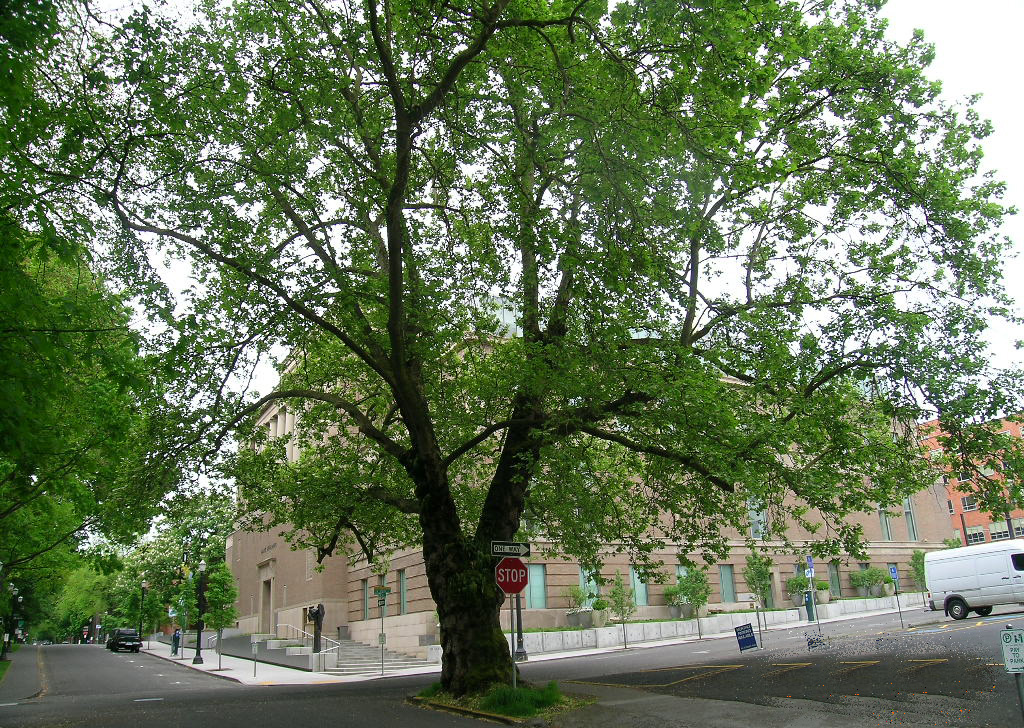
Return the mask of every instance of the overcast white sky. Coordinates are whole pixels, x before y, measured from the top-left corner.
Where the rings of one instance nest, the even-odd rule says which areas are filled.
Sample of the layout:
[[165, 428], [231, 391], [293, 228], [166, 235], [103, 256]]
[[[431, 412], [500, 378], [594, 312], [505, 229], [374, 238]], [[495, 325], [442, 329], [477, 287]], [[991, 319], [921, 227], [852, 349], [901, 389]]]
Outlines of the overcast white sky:
[[[958, 99], [974, 93], [984, 94], [977, 106], [980, 114], [994, 123], [994, 133], [983, 142], [986, 168], [994, 170], [1009, 186], [1004, 202], [1023, 209], [1004, 226], [1004, 233], [1015, 242], [1016, 259], [1006, 260], [1006, 289], [1018, 302], [1018, 314], [1024, 307], [1024, 141], [1022, 113], [1024, 109], [1022, 74], [1024, 70], [1024, 0], [890, 0], [881, 13], [890, 20], [889, 35], [893, 40], [906, 41], [916, 27], [922, 29], [926, 39], [935, 45], [936, 57], [928, 75], [943, 82], [943, 93], [947, 98]], [[1015, 340], [1024, 338], [1024, 329], [1004, 325], [994, 329], [992, 339], [996, 363], [1004, 366], [1024, 364], [1024, 352], [1014, 349]]]

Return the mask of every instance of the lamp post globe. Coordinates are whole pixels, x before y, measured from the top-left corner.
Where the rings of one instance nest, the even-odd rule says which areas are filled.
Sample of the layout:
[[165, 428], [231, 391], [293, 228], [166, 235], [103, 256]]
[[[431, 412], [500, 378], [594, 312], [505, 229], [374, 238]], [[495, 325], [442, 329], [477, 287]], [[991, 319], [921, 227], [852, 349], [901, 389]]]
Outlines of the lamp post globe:
[[197, 629], [196, 652], [191, 664], [203, 664], [203, 659], [201, 655], [201, 647], [203, 624], [202, 616], [205, 611], [204, 594], [205, 581], [204, 581], [207, 564], [205, 560], [201, 560], [198, 566], [199, 572], [199, 577], [197, 581]]

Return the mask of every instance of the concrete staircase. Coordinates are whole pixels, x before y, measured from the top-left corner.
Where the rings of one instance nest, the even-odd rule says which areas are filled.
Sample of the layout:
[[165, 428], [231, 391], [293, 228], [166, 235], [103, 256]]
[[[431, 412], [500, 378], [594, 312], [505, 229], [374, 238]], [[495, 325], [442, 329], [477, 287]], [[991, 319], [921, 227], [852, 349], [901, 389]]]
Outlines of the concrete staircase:
[[[350, 675], [381, 674], [381, 648], [346, 639], [341, 641], [341, 646], [338, 651], [337, 666], [324, 669], [320, 672], [337, 675]], [[385, 649], [384, 653], [383, 668], [385, 674], [412, 668], [430, 667], [434, 664], [427, 661], [390, 652]]]

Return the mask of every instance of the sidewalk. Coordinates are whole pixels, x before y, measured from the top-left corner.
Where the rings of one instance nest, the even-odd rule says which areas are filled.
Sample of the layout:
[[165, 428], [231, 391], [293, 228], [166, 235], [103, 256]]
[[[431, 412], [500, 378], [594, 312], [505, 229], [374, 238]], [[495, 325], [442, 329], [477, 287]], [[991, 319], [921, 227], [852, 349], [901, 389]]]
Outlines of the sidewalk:
[[[258, 662], [253, 677], [253, 660], [224, 654], [221, 658], [223, 669], [218, 671], [218, 656], [213, 648], [203, 650], [203, 665], [193, 665], [194, 647], [186, 648], [184, 656], [172, 657], [170, 645], [153, 640], [144, 642], [142, 651], [184, 666], [247, 685], [275, 685], [351, 683], [393, 677], [439, 673], [441, 669], [440, 664], [419, 668], [388, 672], [383, 676], [376, 674], [366, 674], [351, 676], [338, 676]], [[531, 655], [529, 662], [537, 662], [610, 653], [623, 649], [619, 646], [572, 650]], [[629, 648], [632, 650], [698, 642], [697, 636], [642, 642], [631, 642]], [[895, 609], [863, 612], [820, 620], [821, 624], [853, 620], [894, 613]], [[768, 626], [764, 632], [816, 627], [814, 620]], [[733, 631], [703, 635], [703, 641], [731, 638], [736, 638]]]
[[32, 698], [38, 695], [43, 689], [42, 678], [43, 672], [41, 664], [42, 656], [37, 646], [21, 645], [17, 652], [9, 652], [7, 656], [10, 662], [3, 678], [0, 682], [0, 704], [8, 704]]

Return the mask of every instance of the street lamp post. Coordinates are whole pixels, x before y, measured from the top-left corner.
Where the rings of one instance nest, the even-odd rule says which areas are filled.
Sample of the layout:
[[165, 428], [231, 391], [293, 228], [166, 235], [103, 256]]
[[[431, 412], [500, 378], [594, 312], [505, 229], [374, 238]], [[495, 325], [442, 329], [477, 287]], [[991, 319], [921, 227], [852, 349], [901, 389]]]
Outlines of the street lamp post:
[[191, 664], [203, 664], [203, 659], [201, 655], [201, 651], [202, 631], [204, 626], [202, 616], [205, 611], [205, 573], [207, 565], [204, 559], [198, 565], [200, 574], [197, 583], [197, 633], [196, 652]]
[[141, 583], [141, 601], [140, 606], [139, 629], [139, 638], [141, 639], [143, 633], [144, 615], [145, 602], [146, 592], [149, 586], [148, 581], [144, 580]]

